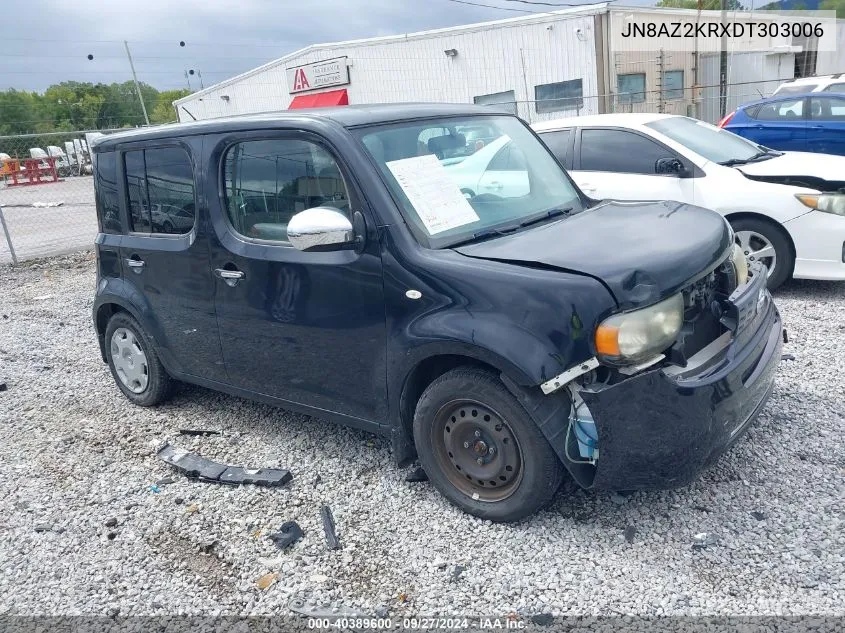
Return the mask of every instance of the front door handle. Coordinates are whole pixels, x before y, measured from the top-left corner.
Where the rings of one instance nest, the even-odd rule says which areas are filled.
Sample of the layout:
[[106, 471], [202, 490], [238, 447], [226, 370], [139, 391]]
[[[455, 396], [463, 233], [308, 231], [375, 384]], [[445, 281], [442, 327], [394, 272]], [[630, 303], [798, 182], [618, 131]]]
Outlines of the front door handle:
[[226, 282], [230, 287], [234, 287], [241, 279], [245, 278], [245, 273], [241, 271], [219, 268], [215, 270], [215, 274]]
[[125, 259], [125, 263], [129, 266], [132, 271], [138, 274], [142, 272], [145, 265], [145, 262], [136, 256], [134, 257]]

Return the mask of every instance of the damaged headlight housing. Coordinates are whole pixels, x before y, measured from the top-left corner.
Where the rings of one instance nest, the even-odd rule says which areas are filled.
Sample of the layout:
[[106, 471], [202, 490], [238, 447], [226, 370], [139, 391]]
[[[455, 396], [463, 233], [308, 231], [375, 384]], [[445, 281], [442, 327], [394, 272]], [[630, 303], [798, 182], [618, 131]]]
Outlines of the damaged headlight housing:
[[738, 286], [745, 284], [748, 280], [749, 274], [748, 262], [744, 253], [739, 245], [735, 244], [734, 245], [731, 252], [731, 259], [736, 276], [736, 282]]
[[813, 209], [842, 216], [845, 216], [845, 193], [824, 193], [820, 194], [796, 194], [796, 198], [806, 206]]
[[597, 328], [595, 334], [595, 345], [598, 359], [617, 365], [635, 363], [650, 359], [672, 345], [676, 339], [683, 325], [684, 311], [684, 302], [682, 294], [678, 293], [654, 305], [641, 309], [611, 316], [602, 322]]

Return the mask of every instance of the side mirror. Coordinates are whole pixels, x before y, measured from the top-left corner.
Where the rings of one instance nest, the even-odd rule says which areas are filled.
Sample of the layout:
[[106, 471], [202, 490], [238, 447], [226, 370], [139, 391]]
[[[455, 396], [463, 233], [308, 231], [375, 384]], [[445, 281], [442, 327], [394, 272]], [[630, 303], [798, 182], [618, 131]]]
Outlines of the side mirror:
[[358, 242], [351, 222], [345, 215], [335, 208], [327, 207], [313, 207], [293, 215], [287, 226], [287, 238], [295, 248], [302, 251], [327, 251], [351, 249], [355, 248]]
[[662, 175], [675, 175], [680, 177], [686, 175], [686, 170], [682, 162], [676, 158], [659, 158], [655, 164], [655, 173]]

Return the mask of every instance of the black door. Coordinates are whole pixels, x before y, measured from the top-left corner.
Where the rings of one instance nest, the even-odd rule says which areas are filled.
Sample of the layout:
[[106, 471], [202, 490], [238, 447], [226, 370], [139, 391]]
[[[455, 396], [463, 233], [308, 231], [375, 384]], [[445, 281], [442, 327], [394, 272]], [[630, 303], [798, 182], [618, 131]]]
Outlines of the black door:
[[385, 320], [381, 261], [376, 240], [369, 241], [363, 253], [349, 251], [306, 253], [294, 249], [287, 240], [286, 224], [295, 213], [315, 206], [331, 206], [349, 214], [354, 211], [365, 212], [347, 174], [343, 174], [328, 145], [309, 135], [283, 134], [268, 138], [266, 133], [219, 140], [212, 154], [219, 169], [209, 169], [208, 191], [217, 189], [219, 196], [208, 201], [214, 230], [211, 236], [212, 269], [217, 276], [216, 308], [223, 354], [231, 383], [237, 387], [372, 422], [383, 422], [386, 415]]
[[220, 346], [214, 304], [215, 286], [209, 266], [208, 241], [202, 216], [198, 218], [193, 157], [201, 154], [201, 140], [193, 139], [194, 144], [171, 142], [156, 147], [134, 148], [130, 145], [121, 152], [123, 196], [127, 209], [128, 233], [122, 238], [120, 252], [123, 276], [131, 293], [137, 294], [129, 300], [145, 309], [144, 319], [153, 326], [151, 332], [167, 366], [172, 370], [212, 380], [224, 381], [226, 376]]

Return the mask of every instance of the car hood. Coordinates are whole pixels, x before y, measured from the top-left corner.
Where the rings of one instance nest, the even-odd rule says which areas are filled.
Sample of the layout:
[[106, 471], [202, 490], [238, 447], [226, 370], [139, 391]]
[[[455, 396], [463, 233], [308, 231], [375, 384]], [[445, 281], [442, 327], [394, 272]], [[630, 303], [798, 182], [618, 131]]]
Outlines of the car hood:
[[845, 156], [800, 152], [786, 152], [779, 156], [765, 160], [737, 166], [736, 168], [746, 175], [753, 177], [798, 177], [805, 176], [811, 179], [809, 182], [819, 179], [832, 182], [845, 180]]
[[482, 242], [461, 246], [454, 249], [465, 256], [536, 267], [551, 268], [589, 276], [599, 280], [610, 290], [621, 308], [626, 309], [655, 303], [711, 271], [724, 258], [731, 243], [730, 229], [724, 218], [715, 212], [683, 203], [662, 201], [646, 202], [607, 201], [569, 218]]

